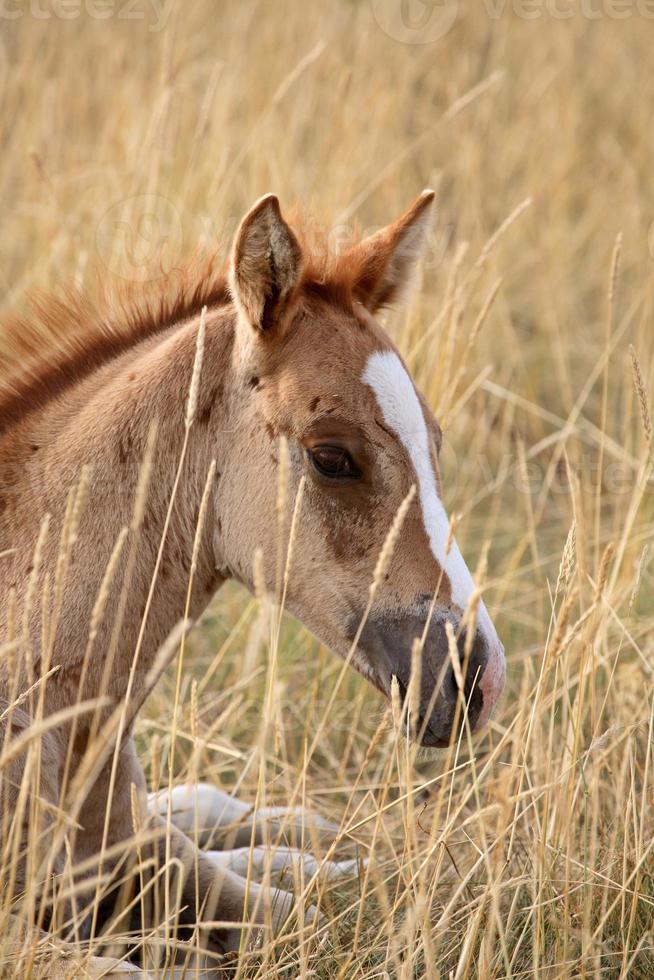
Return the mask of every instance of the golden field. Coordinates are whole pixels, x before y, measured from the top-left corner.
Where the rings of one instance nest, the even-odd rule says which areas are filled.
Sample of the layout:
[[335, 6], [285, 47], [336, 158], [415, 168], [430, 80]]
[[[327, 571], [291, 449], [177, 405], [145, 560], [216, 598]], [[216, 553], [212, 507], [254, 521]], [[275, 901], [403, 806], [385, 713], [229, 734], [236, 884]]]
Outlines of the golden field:
[[[485, 578], [488, 604], [507, 651], [508, 690], [487, 734], [430, 758], [406, 746], [379, 695], [288, 618], [277, 631], [275, 612], [233, 585], [223, 590], [192, 634], [181, 675], [174, 665], [149, 699], [137, 725], [138, 743], [152, 788], [186, 778], [215, 782], [252, 801], [304, 803], [340, 825], [338, 851], [361, 858], [359, 874], [337, 885], [310, 884], [303, 897], [325, 915], [318, 940], [272, 944], [240, 961], [238, 978], [617, 978], [654, 976], [654, 803], [652, 770], [654, 627], [652, 540], [654, 521], [650, 403], [653, 375], [654, 209], [651, 44], [654, 13], [645, 2], [427, 3], [397, 0], [155, 3], [30, 2], [0, 8], [0, 97], [2, 101], [0, 284], [5, 312], [28, 308], [30, 292], [75, 281], [89, 289], [147, 278], [158, 261], [163, 278], [175, 256], [206, 248], [226, 253], [240, 217], [260, 194], [274, 190], [287, 210], [297, 206], [327, 229], [334, 247], [355, 228], [374, 229], [395, 217], [425, 186], [437, 189], [437, 214], [421, 276], [407, 308], [391, 315], [388, 326], [444, 428], [443, 478], [446, 507], [459, 515], [458, 540], [469, 564]], [[16, 975], [14, 946], [0, 939], [3, 975]], [[18, 909], [3, 899], [3, 937]]]

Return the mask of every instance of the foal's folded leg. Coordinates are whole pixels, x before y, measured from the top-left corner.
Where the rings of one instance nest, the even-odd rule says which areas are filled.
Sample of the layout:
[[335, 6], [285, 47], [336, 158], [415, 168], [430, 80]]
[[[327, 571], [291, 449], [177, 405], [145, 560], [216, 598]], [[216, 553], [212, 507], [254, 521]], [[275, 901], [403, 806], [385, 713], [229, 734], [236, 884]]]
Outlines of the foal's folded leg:
[[[191, 840], [175, 826], [167, 827], [165, 819], [155, 814], [151, 818], [149, 829], [158, 834], [158, 866], [163, 869], [167, 854], [171, 860], [169, 875], [170, 894], [179, 896], [179, 912], [178, 923], [182, 934], [190, 934], [197, 927], [200, 933], [201, 944], [214, 951], [224, 953], [240, 949], [243, 929], [250, 932], [250, 945], [261, 940], [261, 927], [270, 927], [274, 936], [284, 932], [297, 904], [293, 895], [280, 889], [265, 887], [253, 881], [247, 881], [224, 865], [219, 865], [195, 846]], [[310, 907], [305, 910], [304, 924], [308, 924], [316, 919], [316, 910]], [[166, 844], [167, 833], [170, 837], [169, 849]]]
[[[338, 826], [326, 820], [317, 814], [299, 807], [263, 807], [254, 812], [254, 807], [206, 783], [174, 786], [170, 794], [172, 823], [203, 847], [215, 849], [231, 849], [250, 846], [254, 825], [254, 845], [260, 845], [269, 840], [283, 839], [286, 843], [297, 845], [303, 838], [309, 842], [316, 838], [322, 842], [331, 843], [338, 832]], [[148, 795], [148, 806], [151, 812], [166, 816], [168, 811], [169, 795], [167, 789]]]
[[296, 848], [279, 845], [269, 847], [243, 847], [231, 850], [213, 850], [205, 852], [214, 862], [244, 877], [251, 873], [256, 879], [261, 879], [269, 872], [271, 882], [278, 884], [283, 883], [292, 884], [302, 873], [306, 881], [317, 874], [321, 880], [331, 881], [355, 875], [358, 870], [358, 860], [329, 861], [319, 861], [311, 854]]

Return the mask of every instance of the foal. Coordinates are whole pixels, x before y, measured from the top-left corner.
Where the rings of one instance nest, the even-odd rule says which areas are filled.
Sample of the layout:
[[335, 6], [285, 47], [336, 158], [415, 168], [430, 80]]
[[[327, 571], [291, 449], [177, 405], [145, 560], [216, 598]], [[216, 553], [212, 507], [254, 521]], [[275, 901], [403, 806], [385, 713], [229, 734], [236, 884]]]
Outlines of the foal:
[[[447, 637], [454, 635], [464, 672], [465, 721], [474, 732], [486, 723], [502, 691], [505, 670], [502, 646], [450, 531], [439, 493], [438, 458], [442, 432], [375, 314], [397, 300], [419, 261], [430, 221], [433, 193], [426, 190], [398, 220], [335, 258], [309, 256], [281, 214], [276, 196], [266, 195], [245, 216], [235, 238], [228, 278], [183, 294], [171, 310], [114, 309], [96, 320], [81, 301], [44, 312], [41, 333], [26, 324], [13, 336], [25, 356], [0, 394], [0, 583], [12, 612], [0, 611], [0, 643], [5, 642], [0, 693], [7, 704], [49, 669], [56, 671], [12, 712], [2, 737], [9, 751], [37, 714], [46, 722], [39, 748], [41, 819], [51, 830], [56, 807], [71, 813], [65, 836], [74, 867], [97, 870], [97, 853], [113, 854], [134, 836], [134, 798], [141, 826], [152, 829], [155, 860], [179, 859], [181, 922], [188, 927], [209, 920], [236, 925], [207, 927], [203, 942], [213, 951], [238, 949], [243, 919], [280, 928], [292, 908], [291, 896], [245, 883], [238, 859], [198, 850], [190, 838], [192, 793], [173, 799], [172, 828], [166, 820], [167, 798], [149, 801], [131, 735], [133, 717], [148, 690], [157, 653], [184, 613], [198, 516], [212, 459], [215, 471], [195, 553], [190, 618], [197, 618], [221, 584], [232, 578], [253, 590], [255, 554], [262, 553], [261, 577], [273, 592], [277, 573], [276, 493], [282, 436], [285, 440], [290, 500], [304, 488], [285, 606], [327, 646], [350, 662], [388, 698], [394, 677], [403, 698], [409, 688], [413, 641], [424, 638], [414, 730], [425, 745], [447, 746], [459, 715], [458, 687]], [[12, 754], [3, 778], [3, 826], [23, 833], [15, 892], [41, 867], [31, 856], [35, 828], [20, 784], [34, 760], [27, 747]], [[249, 807], [207, 787], [200, 789], [204, 828], [242, 819], [231, 846], [250, 844]], [[379, 553], [398, 511], [403, 518], [401, 532], [380, 576]], [[195, 380], [191, 418], [187, 396], [194, 368], [204, 304], [201, 372]], [[65, 866], [63, 831], [47, 868], [55, 882]], [[90, 762], [97, 735], [107, 748]], [[149, 480], [143, 480], [143, 457], [149, 457]], [[87, 915], [81, 933], [97, 928]], [[369, 591], [377, 567], [377, 590]]]

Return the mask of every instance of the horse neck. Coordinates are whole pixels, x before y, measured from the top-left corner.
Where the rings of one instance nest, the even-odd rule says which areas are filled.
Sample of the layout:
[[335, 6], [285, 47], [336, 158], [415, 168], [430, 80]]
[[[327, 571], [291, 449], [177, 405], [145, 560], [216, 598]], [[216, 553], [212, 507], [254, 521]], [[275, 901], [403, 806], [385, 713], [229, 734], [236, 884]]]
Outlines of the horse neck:
[[[231, 313], [226, 309], [208, 319], [197, 414], [187, 433], [185, 423], [189, 387], [194, 365], [199, 317], [156, 338], [148, 339], [73, 387], [57, 402], [29, 421], [22, 440], [41, 447], [28, 460], [7, 528], [17, 554], [10, 577], [24, 606], [40, 516], [50, 510], [50, 529], [40, 564], [52, 574], [57, 565], [61, 528], [64, 524], [66, 491], [77, 484], [82, 467], [89, 466], [88, 496], [80, 517], [77, 539], [57, 621], [51, 660], [76, 676], [87, 647], [90, 621], [110, 557], [123, 528], [128, 530], [94, 644], [93, 662], [89, 670], [89, 694], [95, 689], [110, 650], [115, 658], [111, 673], [112, 694], [121, 696], [147, 608], [147, 616], [139, 658], [139, 670], [147, 671], [159, 646], [185, 613], [192, 556], [201, 501], [212, 458], [220, 465], [221, 448], [214, 436], [220, 425], [209, 425], [216, 394], [228, 372], [231, 333]], [[198, 545], [189, 613], [197, 618], [222, 582], [213, 559], [213, 513], [210, 499]], [[135, 522], [135, 496], [143, 474], [143, 461], [152, 431], [156, 432], [142, 518]], [[30, 617], [34, 660], [41, 658], [41, 611], [37, 602]], [[63, 683], [57, 685], [55, 696], [66, 700]], [[169, 505], [178, 468], [179, 479], [173, 504]], [[119, 614], [123, 622], [117, 634], [115, 623]]]

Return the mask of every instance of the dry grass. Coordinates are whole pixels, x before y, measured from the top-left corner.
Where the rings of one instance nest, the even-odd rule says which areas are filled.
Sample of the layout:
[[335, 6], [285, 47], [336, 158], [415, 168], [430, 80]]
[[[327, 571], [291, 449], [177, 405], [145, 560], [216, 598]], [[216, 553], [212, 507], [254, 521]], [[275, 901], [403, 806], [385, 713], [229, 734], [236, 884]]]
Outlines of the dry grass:
[[[652, 125], [651, 25], [634, 2], [624, 20], [598, 2], [592, 18], [573, 5], [571, 18], [516, 16], [521, 7], [461, 4], [449, 33], [425, 46], [399, 42], [379, 28], [370, 2], [205, 3], [167, 6], [160, 31], [155, 6], [135, 6], [145, 19], [93, 18], [62, 19], [47, 2], [0, 21], [2, 114], [0, 280], [6, 308], [23, 305], [30, 288], [76, 279], [94, 289], [94, 276], [138, 278], [154, 257], [206, 245], [225, 249], [237, 220], [254, 198], [268, 190], [309, 205], [340, 237], [355, 219], [370, 228], [391, 219], [423, 186], [436, 186], [440, 206], [420, 289], [391, 329], [446, 429], [443, 463], [446, 503], [461, 515], [457, 535], [470, 564], [486, 562], [489, 604], [508, 652], [509, 691], [486, 737], [434, 759], [420, 759], [382, 723], [384, 708], [377, 695], [300, 629], [234, 587], [226, 588], [186, 643], [183, 672], [172, 667], [151, 696], [137, 724], [138, 742], [151, 786], [188, 776], [222, 784], [259, 803], [295, 799], [334, 819], [368, 862], [356, 880], [328, 888], [305, 882], [307, 897], [326, 913], [323, 945], [289, 943], [242, 961], [240, 977], [279, 977], [650, 977], [654, 975], [654, 815], [652, 782], [653, 668], [651, 419], [647, 396], [652, 384]], [[9, 927], [7, 901], [2, 910], [5, 974], [17, 975]], [[16, 855], [4, 845], [4, 880]]]

